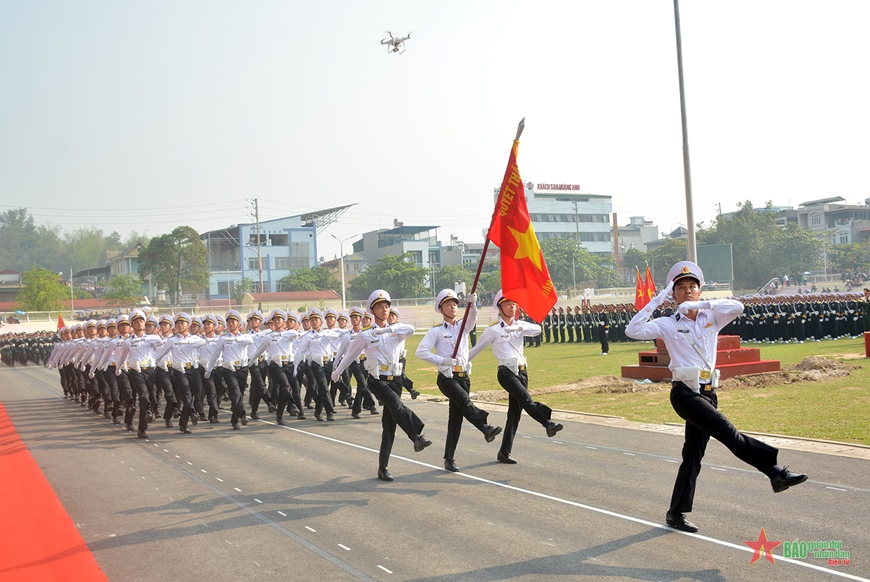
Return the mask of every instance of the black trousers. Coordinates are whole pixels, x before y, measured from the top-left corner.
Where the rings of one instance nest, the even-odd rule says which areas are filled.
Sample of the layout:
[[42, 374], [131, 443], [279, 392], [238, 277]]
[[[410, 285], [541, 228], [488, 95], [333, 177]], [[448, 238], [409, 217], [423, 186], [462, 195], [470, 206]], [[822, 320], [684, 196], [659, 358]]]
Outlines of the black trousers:
[[678, 415], [686, 421], [684, 445], [682, 451], [682, 460], [674, 486], [670, 507], [671, 512], [687, 513], [692, 510], [696, 483], [707, 444], [711, 436], [721, 442], [738, 458], [771, 477], [777, 460], [778, 449], [739, 432], [725, 416], [717, 410], [718, 400], [715, 390], [706, 391], [703, 386], [700, 394], [694, 392], [682, 382], [673, 382], [670, 394], [671, 404]]
[[454, 455], [461, 431], [463, 417], [473, 424], [479, 430], [483, 432], [487, 425], [488, 412], [477, 408], [470, 399], [470, 379], [467, 375], [463, 377], [456, 376], [448, 378], [439, 372], [436, 382], [439, 389], [449, 400], [449, 408], [447, 434], [445, 448], [444, 459], [454, 460]]
[[294, 391], [291, 387], [295, 382], [292, 365], [286, 367], [280, 364], [274, 362], [269, 364], [269, 372], [270, 384], [274, 386], [277, 392], [277, 421], [283, 420], [283, 415], [289, 404], [294, 403], [298, 408], [299, 404], [298, 384]]
[[368, 388], [366, 379], [367, 373], [362, 364], [358, 361], [353, 361], [347, 369], [356, 381], [357, 387], [355, 396], [352, 407], [352, 414], [359, 414], [363, 407], [369, 410], [375, 407], [374, 402], [371, 392]]
[[371, 392], [383, 405], [382, 424], [382, 436], [379, 454], [379, 469], [387, 468], [394, 440], [397, 425], [405, 432], [409, 439], [413, 441], [422, 434], [424, 423], [411, 409], [403, 405], [401, 398], [402, 389], [401, 380], [398, 376], [389, 381], [385, 376], [380, 378], [369, 375], [368, 387]]
[[[144, 368], [139, 371], [131, 368], [127, 373], [130, 384], [134, 394], [138, 396], [139, 408], [139, 420], [138, 431], [145, 432], [147, 428], [147, 422], [146, 418], [150, 405], [149, 395], [154, 392], [154, 368]], [[128, 407], [125, 424], [131, 424], [135, 409]]]
[[[155, 383], [158, 392], [162, 391], [166, 403], [163, 417], [167, 420], [171, 419], [178, 405], [178, 401], [173, 383], [172, 372], [172, 368], [168, 371], [158, 367], [155, 370]], [[158, 415], [158, 411], [152, 407], [156, 418]]]
[[516, 373], [504, 366], [498, 366], [497, 377], [500, 384], [508, 393], [510, 397], [506, 423], [504, 429], [500, 452], [506, 455], [511, 453], [513, 443], [523, 409], [535, 420], [546, 427], [550, 421], [552, 410], [544, 404], [533, 401], [528, 389], [528, 378], [526, 370], [520, 370]]
[[[108, 391], [110, 400], [113, 404], [113, 409], [112, 416], [115, 417], [119, 416], [120, 412], [120, 399], [119, 382], [121, 377], [116, 375], [116, 365], [109, 365], [103, 373], [103, 377], [108, 387]], [[126, 381], [126, 377], [124, 377], [124, 381]]]
[[332, 400], [329, 391], [329, 383], [332, 370], [332, 363], [330, 362], [324, 365], [316, 362], [310, 362], [309, 365], [311, 386], [314, 392], [315, 406], [315, 416], [319, 415], [323, 409], [328, 415], [332, 415], [334, 411]]
[[232, 410], [231, 423], [236, 424], [246, 415], [243, 398], [245, 389], [247, 388], [248, 374], [248, 370], [245, 366], [235, 370], [220, 368], [221, 376], [226, 386], [227, 393]]
[[249, 367], [250, 371], [250, 376], [251, 392], [250, 396], [251, 402], [251, 410], [252, 414], [258, 411], [259, 405], [261, 398], [268, 406], [272, 406], [272, 401], [267, 391], [263, 370], [260, 366], [260, 362], [256, 362]]
[[[193, 410], [193, 400], [194, 386], [201, 386], [201, 378], [197, 368], [190, 368], [182, 371], [177, 369], [172, 369], [171, 371], [179, 390], [181, 415], [179, 421], [179, 427], [183, 430], [187, 428], [189, 420], [191, 414], [196, 414]], [[167, 420], [172, 417], [166, 416]], [[167, 403], [167, 410], [170, 408]]]
[[205, 378], [204, 373], [205, 371], [203, 367], [197, 368], [201, 381], [201, 387], [198, 395], [194, 394], [194, 406], [196, 413], [202, 416], [204, 413], [204, 401], [207, 401], [209, 410], [208, 415], [209, 420], [217, 418], [219, 414], [219, 404], [215, 380], [215, 376], [211, 375], [209, 378]]
[[599, 327], [598, 333], [601, 346], [602, 353], [606, 353], [609, 352], [609, 330], [603, 327]]

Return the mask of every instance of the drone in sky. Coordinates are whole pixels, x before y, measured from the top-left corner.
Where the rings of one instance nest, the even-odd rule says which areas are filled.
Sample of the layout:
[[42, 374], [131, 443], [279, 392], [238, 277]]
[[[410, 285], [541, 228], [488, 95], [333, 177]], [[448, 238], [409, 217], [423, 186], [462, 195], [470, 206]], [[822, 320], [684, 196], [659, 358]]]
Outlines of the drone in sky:
[[381, 45], [387, 45], [388, 49], [388, 53], [397, 53], [402, 54], [406, 51], [405, 41], [409, 40], [412, 33], [410, 32], [404, 37], [394, 37], [390, 31], [385, 31], [390, 37], [381, 40]]

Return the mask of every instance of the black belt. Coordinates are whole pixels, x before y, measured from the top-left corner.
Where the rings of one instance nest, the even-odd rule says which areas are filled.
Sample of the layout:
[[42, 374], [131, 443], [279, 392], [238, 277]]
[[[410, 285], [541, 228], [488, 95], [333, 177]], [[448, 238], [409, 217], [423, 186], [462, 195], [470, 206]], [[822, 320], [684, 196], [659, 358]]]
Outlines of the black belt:
[[[517, 368], [518, 371], [526, 371], [527, 369], [527, 365], [518, 365]], [[497, 367], [513, 371], [510, 367], [502, 365], [500, 365]]]
[[387, 375], [381, 375], [380, 374], [379, 379], [383, 381], [392, 381], [399, 378], [401, 376]]
[[[712, 392], [714, 389], [710, 383], [700, 384], [700, 389], [705, 392]], [[682, 385], [688, 388], [690, 387], [684, 383], [680, 381], [672, 381], [672, 386]]]

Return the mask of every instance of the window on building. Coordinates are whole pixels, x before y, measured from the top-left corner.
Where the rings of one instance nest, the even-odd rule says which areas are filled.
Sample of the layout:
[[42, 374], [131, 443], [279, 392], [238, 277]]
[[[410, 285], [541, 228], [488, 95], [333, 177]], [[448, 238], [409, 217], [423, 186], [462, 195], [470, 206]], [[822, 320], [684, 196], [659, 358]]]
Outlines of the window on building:
[[225, 282], [218, 282], [218, 295], [227, 295], [231, 293], [232, 287], [231, 282], [223, 281]]
[[409, 254], [411, 262], [415, 263], [418, 266], [422, 266], [422, 251], [411, 251], [407, 254]]
[[269, 292], [269, 282], [264, 280], [263, 285], [264, 291], [261, 290], [259, 281], [254, 281], [252, 285], [252, 289], [251, 293], [258, 293]]
[[275, 269], [284, 270], [290, 269], [291, 261], [291, 257], [275, 257]]
[[291, 252], [290, 261], [290, 268], [292, 269], [309, 268], [311, 260], [310, 257], [310, 243], [306, 241], [302, 242], [292, 242], [290, 245]]
[[822, 224], [822, 216], [819, 214], [812, 214], [810, 218], [811, 218], [811, 225], [814, 226], [818, 226]]
[[269, 244], [272, 246], [288, 246], [288, 238], [289, 238], [287, 234], [270, 234], [268, 236]]
[[275, 282], [275, 291], [277, 292], [281, 292], [285, 291], [287, 286], [285, 282], [280, 279]]
[[[247, 258], [248, 270], [256, 271], [259, 272], [259, 262], [257, 258], [253, 256], [253, 258]], [[264, 259], [263, 264], [264, 270], [266, 266], [266, 262]]]
[[839, 244], [849, 244], [849, 234], [847, 233], [840, 233], [839, 236]]

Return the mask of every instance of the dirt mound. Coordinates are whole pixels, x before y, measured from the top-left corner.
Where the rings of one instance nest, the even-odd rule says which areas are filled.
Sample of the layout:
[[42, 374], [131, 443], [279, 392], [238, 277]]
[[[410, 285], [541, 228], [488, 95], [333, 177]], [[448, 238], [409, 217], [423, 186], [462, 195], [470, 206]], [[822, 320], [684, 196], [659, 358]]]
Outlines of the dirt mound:
[[[719, 390], [735, 390], [761, 388], [769, 386], [805, 382], [816, 382], [849, 376], [852, 370], [861, 368], [836, 359], [810, 356], [789, 370], [748, 375], [728, 379], [721, 382]], [[598, 376], [579, 380], [578, 382], [531, 389], [529, 394], [536, 395], [573, 391], [589, 391], [599, 393], [620, 393], [653, 392], [670, 390], [670, 383], [664, 382], [643, 383], [632, 380], [625, 380], [612, 376]], [[477, 400], [489, 402], [505, 400], [508, 396], [504, 390], [478, 391], [473, 395]]]

